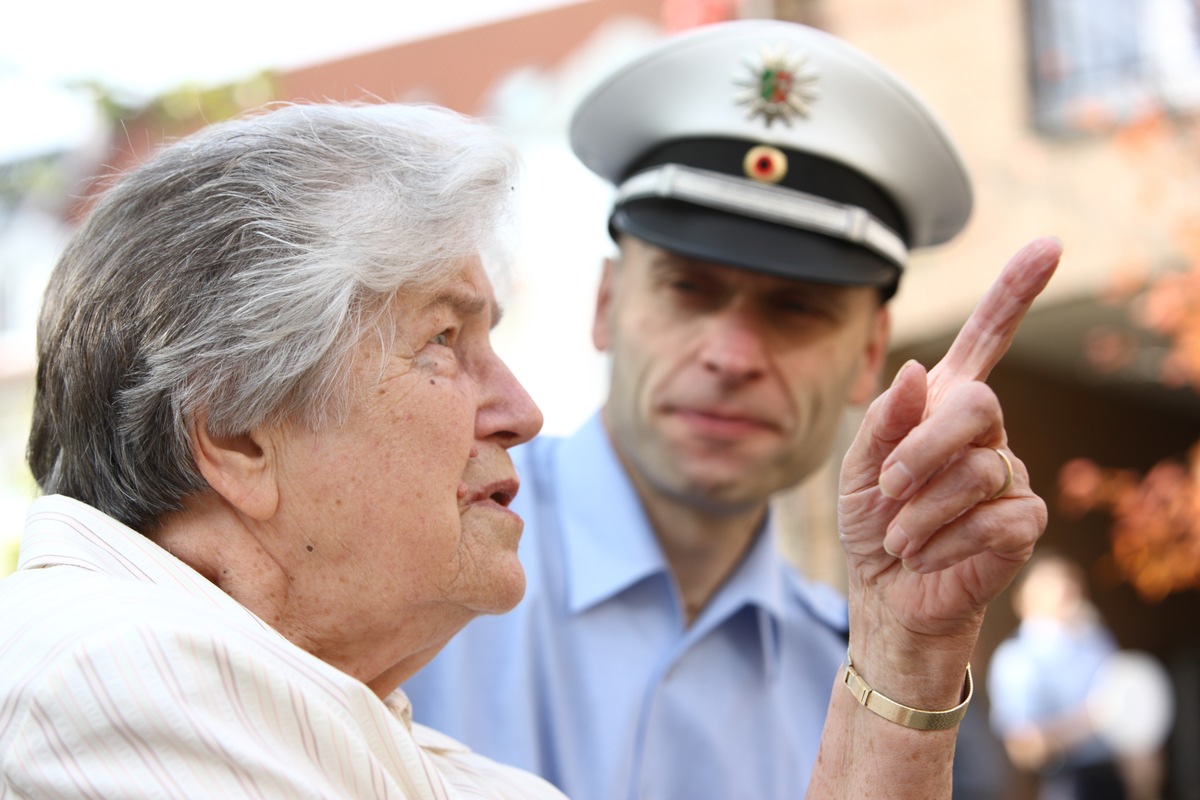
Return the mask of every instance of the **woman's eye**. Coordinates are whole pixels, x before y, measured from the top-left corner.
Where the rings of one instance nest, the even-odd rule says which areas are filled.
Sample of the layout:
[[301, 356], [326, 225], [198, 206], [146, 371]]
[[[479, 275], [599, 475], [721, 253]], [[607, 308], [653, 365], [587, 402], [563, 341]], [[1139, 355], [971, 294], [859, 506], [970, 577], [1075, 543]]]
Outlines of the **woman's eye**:
[[437, 334], [430, 339], [431, 343], [443, 346], [450, 346], [450, 331], [448, 330]]

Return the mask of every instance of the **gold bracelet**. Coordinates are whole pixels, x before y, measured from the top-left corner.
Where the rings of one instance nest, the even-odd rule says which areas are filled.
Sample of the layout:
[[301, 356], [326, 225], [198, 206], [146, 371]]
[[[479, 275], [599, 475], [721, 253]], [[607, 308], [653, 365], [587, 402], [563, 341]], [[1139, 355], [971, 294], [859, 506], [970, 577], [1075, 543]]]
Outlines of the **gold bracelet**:
[[892, 722], [917, 730], [947, 730], [958, 724], [964, 717], [973, 693], [973, 682], [970, 665], [967, 665], [963, 698], [956, 707], [943, 711], [928, 711], [911, 708], [896, 702], [872, 689], [853, 667], [848, 649], [843, 681], [859, 703], [872, 712]]

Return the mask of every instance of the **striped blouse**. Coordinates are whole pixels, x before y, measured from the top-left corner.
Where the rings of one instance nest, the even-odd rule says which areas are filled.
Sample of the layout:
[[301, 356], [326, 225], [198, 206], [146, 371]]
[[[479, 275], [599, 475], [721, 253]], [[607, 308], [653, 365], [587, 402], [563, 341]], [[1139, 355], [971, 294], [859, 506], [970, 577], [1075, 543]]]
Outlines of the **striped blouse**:
[[35, 500], [27, 519], [18, 571], [0, 582], [0, 799], [42, 798], [464, 798], [562, 799], [562, 795], [542, 779], [481, 757], [450, 738], [412, 722], [408, 699], [399, 689], [382, 702], [368, 687], [296, 646], [181, 561], [142, 536], [88, 506], [63, 497], [51, 496]]

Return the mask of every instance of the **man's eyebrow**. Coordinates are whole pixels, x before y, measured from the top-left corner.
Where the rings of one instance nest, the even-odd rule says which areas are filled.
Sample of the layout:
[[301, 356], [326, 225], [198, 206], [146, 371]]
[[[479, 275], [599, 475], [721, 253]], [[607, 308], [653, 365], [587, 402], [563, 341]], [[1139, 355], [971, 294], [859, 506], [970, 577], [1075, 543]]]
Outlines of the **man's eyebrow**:
[[678, 254], [672, 252], [661, 250], [654, 252], [649, 260], [650, 264], [655, 267], [675, 267], [688, 264], [691, 260]]
[[699, 260], [668, 251], [659, 251], [650, 260], [650, 268], [655, 272], [669, 272], [681, 270], [708, 271], [714, 266]]

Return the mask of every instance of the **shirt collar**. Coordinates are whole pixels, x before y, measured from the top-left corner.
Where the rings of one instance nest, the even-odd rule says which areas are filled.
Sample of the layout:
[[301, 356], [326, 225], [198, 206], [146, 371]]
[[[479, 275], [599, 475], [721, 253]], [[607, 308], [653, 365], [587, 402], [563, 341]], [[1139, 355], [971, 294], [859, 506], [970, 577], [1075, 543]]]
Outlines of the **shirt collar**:
[[28, 512], [22, 537], [18, 568], [24, 570], [63, 565], [79, 567], [111, 575], [170, 587], [193, 598], [255, 621], [257, 627], [274, 632], [272, 628], [194, 569], [148, 538], [87, 504], [62, 495], [47, 495], [35, 499]]
[[560, 495], [569, 608], [572, 613], [579, 613], [613, 596], [628, 587], [651, 575], [667, 573], [667, 566], [643, 511], [635, 490], [612, 448], [599, 414], [595, 414], [575, 435], [563, 442], [558, 461], [559, 469], [557, 490]]
[[786, 572], [776, 553], [776, 534], [769, 520], [758, 534], [742, 561], [693, 625], [692, 635], [699, 638], [746, 610], [753, 614], [762, 650], [761, 656], [765, 679], [771, 680], [777, 673], [779, 664], [781, 627], [786, 616], [786, 607], [789, 591]]
[[[668, 566], [636, 492], [614, 450], [598, 413], [562, 445], [559, 493], [562, 501], [571, 611], [577, 613], [607, 599], [649, 575], [668, 573]], [[775, 556], [776, 540], [774, 531], [768, 523], [757, 537], [739, 567], [707, 610], [722, 620], [746, 604], [758, 606], [774, 617], [781, 617], [785, 610], [788, 589], [784, 575]]]
[[[576, 614], [608, 600], [647, 577], [668, 574], [668, 567], [634, 488], [615, 453], [598, 413], [562, 444], [557, 463], [569, 609]], [[783, 562], [770, 516], [741, 563], [689, 632], [689, 637], [701, 637], [747, 607], [755, 609], [763, 650], [763, 662], [770, 676], [779, 664], [781, 629], [790, 606], [798, 600], [818, 622], [843, 633], [847, 630], [845, 599], [830, 587], [803, 580]]]

